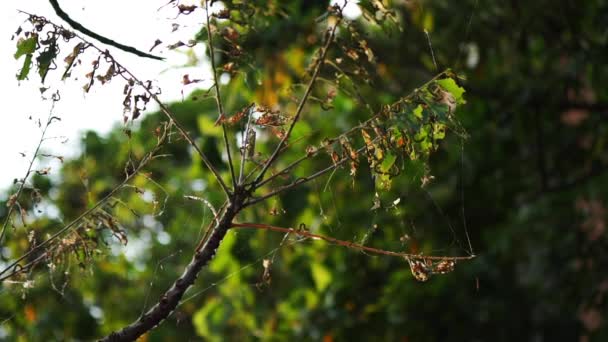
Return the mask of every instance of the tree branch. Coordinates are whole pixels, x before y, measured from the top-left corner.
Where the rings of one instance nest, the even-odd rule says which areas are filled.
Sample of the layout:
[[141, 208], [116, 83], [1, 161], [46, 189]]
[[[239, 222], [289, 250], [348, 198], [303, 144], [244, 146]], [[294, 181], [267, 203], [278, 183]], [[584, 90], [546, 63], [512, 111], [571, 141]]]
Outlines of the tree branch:
[[321, 240], [344, 247], [356, 249], [380, 255], [395, 256], [405, 258], [418, 258], [423, 257], [428, 260], [467, 260], [475, 258], [475, 255], [465, 256], [456, 256], [452, 257], [446, 256], [423, 256], [419, 254], [396, 252], [384, 250], [362, 245], [352, 242], [312, 233], [302, 229], [286, 228], [264, 224], [248, 223], [233, 223], [231, 228], [249, 228], [262, 229], [301, 236], [314, 239]]
[[133, 47], [124, 45], [105, 37], [98, 34], [88, 29], [81, 24], [74, 20], [65, 12], [61, 8], [57, 0], [49, 0], [54, 10], [58, 16], [69, 24], [72, 28], [97, 40], [105, 44], [110, 45], [119, 49], [136, 55], [142, 57], [154, 59], [159, 60], [164, 60], [164, 58], [143, 52]]
[[[327, 145], [317, 149], [313, 152], [301, 157], [291, 163], [281, 170], [273, 174], [267, 178], [263, 180], [256, 185], [256, 188], [259, 188], [276, 178], [290, 171], [302, 162], [308, 159], [317, 155], [321, 151], [327, 148]], [[358, 130], [368, 127], [368, 125], [382, 114], [380, 113], [374, 115], [370, 118], [362, 123], [342, 133], [336, 137], [329, 139], [330, 141], [334, 141], [338, 140], [342, 137], [347, 136]], [[361, 149], [358, 151], [357, 152], [361, 151]]]
[[339, 18], [332, 28], [328, 30], [326, 41], [322, 48], [321, 53], [311, 79], [299, 104], [293, 119], [286, 134], [280, 141], [273, 153], [267, 161], [261, 171], [253, 182], [254, 186], [262, 180], [265, 174], [268, 169], [278, 156], [283, 146], [289, 138], [295, 126], [298, 121], [304, 107], [313, 88], [315, 82], [325, 61], [328, 49], [334, 38], [337, 27], [340, 19]]
[[[276, 195], [280, 193], [291, 189], [301, 184], [306, 183], [327, 173], [335, 169], [351, 158], [349, 157], [345, 157], [340, 160], [325, 168], [309, 176], [299, 178], [293, 182], [284, 186], [278, 188], [260, 197], [249, 200], [245, 203], [245, 206], [249, 206], [265, 200]], [[355, 152], [359, 153], [365, 150], [367, 146], [364, 146], [360, 148]]]
[[230, 147], [227, 135], [227, 131], [225, 123], [222, 121], [225, 115], [221, 98], [221, 94], [216, 71], [214, 51], [213, 43], [210, 24], [209, 15], [208, 0], [204, 0], [205, 4], [206, 21], [207, 25], [208, 43], [210, 59], [216, 94], [215, 98], [218, 111], [218, 122], [222, 124], [223, 137], [227, 155], [228, 162], [232, 180], [233, 186], [236, 190], [237, 184], [234, 168]]
[[254, 146], [247, 146], [251, 143], [248, 141], [251, 128], [251, 121], [254, 104], [251, 104], [247, 110], [248, 114], [248, 118], [244, 133], [241, 140], [241, 158], [239, 176], [238, 184], [241, 185], [243, 184], [244, 169], [248, 151], [244, 149], [254, 148]]
[[241, 204], [243, 199], [239, 197], [232, 203], [228, 205], [226, 209], [222, 214], [209, 237], [201, 248], [197, 248], [192, 259], [185, 269], [183, 273], [164, 294], [160, 297], [159, 302], [136, 321], [120, 330], [112, 333], [100, 340], [109, 342], [122, 341], [133, 341], [145, 333], [153, 329], [166, 319], [177, 306], [187, 290], [195, 281], [202, 268], [206, 266], [215, 255], [217, 250], [227, 231], [232, 225], [232, 221], [241, 208]]
[[6, 232], [12, 213], [22, 193], [26, 183], [27, 179], [31, 174], [33, 165], [38, 155], [40, 149], [45, 139], [46, 133], [49, 127], [53, 120], [53, 111], [55, 104], [57, 100], [53, 98], [51, 108], [44, 128], [42, 132], [38, 143], [34, 153], [31, 159], [27, 170], [25, 175], [21, 181], [20, 185], [15, 195], [11, 196], [8, 201], [8, 211], [0, 233], [0, 246], [2, 245], [2, 241]]
[[[206, 167], [211, 171], [225, 193], [229, 197], [232, 195], [230, 190], [223, 180], [217, 169], [213, 165], [208, 158], [197, 145], [180, 122], [176, 119], [174, 114], [169, 109], [160, 99], [157, 94], [153, 92], [138, 78], [130, 71], [115, 59], [107, 50], [103, 50], [95, 45], [91, 43], [78, 34], [74, 33], [74, 36], [86, 43], [107, 58], [118, 67], [119, 73], [120, 76], [127, 81], [130, 80], [122, 73], [125, 73], [133, 80], [144, 89], [149, 96], [159, 105], [160, 109], [172, 122], [180, 133], [193, 148], [201, 158]], [[46, 19], [43, 20], [59, 29], [66, 30]], [[35, 15], [22, 11], [21, 12], [33, 17]]]

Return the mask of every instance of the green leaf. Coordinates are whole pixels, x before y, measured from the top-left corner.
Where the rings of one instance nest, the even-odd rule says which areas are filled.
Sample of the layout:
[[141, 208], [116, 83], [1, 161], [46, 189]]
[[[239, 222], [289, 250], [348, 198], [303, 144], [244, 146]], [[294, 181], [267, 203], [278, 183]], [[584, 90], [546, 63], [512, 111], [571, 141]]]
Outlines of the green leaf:
[[382, 174], [377, 178], [378, 180], [377, 185], [376, 185], [378, 189], [387, 191], [390, 190], [392, 183], [392, 179], [391, 175], [386, 174]]
[[452, 95], [456, 101], [457, 104], [463, 104], [467, 102], [463, 99], [463, 95], [465, 91], [465, 89], [457, 85], [457, 83], [451, 78], [447, 78], [445, 79], [437, 80], [436, 82], [446, 91], [452, 94]]
[[332, 279], [332, 275], [330, 271], [323, 264], [319, 263], [311, 263], [311, 271], [314, 282], [316, 287], [318, 291], [322, 291], [326, 289], [329, 284], [330, 284]]
[[441, 103], [431, 103], [429, 106], [429, 110], [434, 114], [441, 120], [445, 120], [446, 119], [449, 112], [449, 108], [448, 105]]
[[17, 79], [21, 81], [22, 80], [26, 79], [31, 69], [32, 59], [32, 54], [27, 54], [22, 67], [20, 71], [17, 76]]
[[423, 109], [421, 105], [418, 105], [413, 111], [414, 116], [418, 118], [418, 119], [422, 119], [423, 116], [422, 115]]
[[418, 132], [416, 134], [414, 138], [417, 141], [421, 141], [425, 139], [428, 135], [428, 131], [426, 126], [422, 126]]
[[380, 166], [382, 172], [388, 172], [394, 164], [396, 160], [396, 156], [394, 154], [390, 153], [388, 153], [385, 157]]
[[445, 137], [446, 127], [447, 126], [441, 123], [435, 123], [433, 127], [433, 138], [436, 140], [444, 139]]
[[51, 42], [48, 48], [44, 51], [37, 57], [38, 67], [38, 71], [40, 76], [43, 83], [52, 64], [54, 60], [57, 56], [58, 51], [57, 46], [55, 42]]
[[14, 55], [15, 59], [19, 59], [21, 56], [26, 55], [33, 54], [35, 51], [37, 44], [37, 36], [33, 36], [27, 39], [20, 39], [17, 44], [17, 50]]

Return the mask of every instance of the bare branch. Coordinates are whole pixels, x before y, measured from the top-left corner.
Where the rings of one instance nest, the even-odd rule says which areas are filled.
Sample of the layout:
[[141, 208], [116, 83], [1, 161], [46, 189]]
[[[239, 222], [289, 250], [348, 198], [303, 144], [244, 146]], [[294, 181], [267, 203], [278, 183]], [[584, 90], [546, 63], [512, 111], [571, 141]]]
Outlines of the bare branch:
[[61, 8], [57, 0], [49, 0], [52, 6], [56, 13], [59, 17], [67, 22], [72, 28], [97, 40], [105, 44], [110, 45], [119, 49], [136, 55], [142, 57], [154, 59], [159, 60], [164, 60], [164, 58], [146, 53], [138, 50], [132, 47], [121, 44], [115, 41], [100, 35], [88, 29], [81, 24], [74, 20], [65, 12]]
[[8, 211], [0, 233], [0, 246], [2, 245], [2, 241], [6, 232], [12, 213], [22, 193], [26, 183], [27, 179], [31, 174], [33, 165], [38, 155], [43, 142], [44, 142], [46, 133], [48, 128], [53, 120], [53, 110], [55, 106], [56, 100], [52, 98], [52, 103], [46, 123], [40, 138], [25, 175], [21, 181], [20, 185], [17, 191], [14, 195], [9, 198], [9, 202]]
[[221, 94], [219, 85], [215, 63], [214, 49], [212, 37], [209, 17], [209, 13], [208, 0], [205, 0], [205, 8], [207, 29], [208, 39], [208, 44], [210, 60], [214, 79], [214, 84], [216, 92], [215, 98], [218, 111], [218, 122], [222, 124], [223, 137], [227, 155], [229, 167], [231, 175], [233, 186], [236, 190], [237, 183], [228, 139], [226, 126], [222, 119], [226, 116], [225, 115], [221, 98]]
[[[241, 145], [242, 143], [241, 158], [239, 176], [238, 184], [240, 185], [243, 183], [244, 169], [245, 164], [247, 156], [247, 151], [243, 150], [250, 142], [248, 141], [251, 127], [251, 123], [253, 108], [253, 103], [248, 110], [248, 117], [247, 122], [244, 133], [241, 140], [242, 140]], [[251, 146], [247, 146], [247, 148], [252, 148]]]
[[287, 132], [280, 141], [273, 153], [267, 161], [261, 171], [253, 182], [254, 186], [262, 180], [265, 174], [268, 169], [278, 156], [283, 146], [289, 138], [299, 118], [311, 92], [322, 67], [324, 65], [326, 56], [330, 45], [334, 39], [336, 30], [340, 20], [339, 18], [332, 28], [328, 30], [325, 43], [321, 50], [320, 56], [316, 63], [317, 63], [310, 81], [304, 94], [296, 110], [296, 112]]
[[[294, 161], [283, 169], [275, 173], [262, 181], [256, 185], [256, 188], [259, 188], [271, 181], [282, 175], [286, 174], [302, 162], [315, 156], [322, 150], [327, 148], [327, 146], [323, 146], [322, 148], [317, 149], [312, 153], [308, 153]], [[338, 136], [328, 140], [333, 141], [339, 140], [342, 136], [347, 136], [356, 131], [368, 126], [371, 122], [377, 118], [381, 113], [378, 113], [370, 118], [364, 122], [344, 132]]]
[[463, 256], [423, 256], [419, 254], [406, 253], [389, 251], [362, 245], [352, 242], [312, 233], [303, 229], [286, 228], [264, 224], [248, 223], [233, 223], [231, 228], [246, 228], [263, 229], [290, 234], [321, 240], [344, 247], [356, 249], [380, 255], [395, 256], [405, 258], [422, 258], [429, 260], [469, 260], [475, 258], [475, 255]]
[[[291, 189], [304, 183], [306, 183], [327, 173], [337, 168], [350, 159], [350, 157], [345, 157], [331, 165], [309, 176], [299, 178], [293, 182], [284, 186], [282, 186], [260, 197], [254, 198], [246, 202], [244, 206], [249, 206], [265, 200], [278, 194]], [[360, 148], [355, 152], [359, 153], [365, 150], [366, 146]]]
[[121, 331], [113, 332], [99, 341], [133, 341], [145, 333], [153, 329], [166, 319], [177, 306], [180, 302], [184, 294], [197, 278], [198, 274], [204, 266], [206, 266], [215, 255], [217, 250], [227, 231], [232, 225], [232, 220], [241, 209], [242, 198], [236, 198], [234, 203], [228, 205], [218, 221], [209, 237], [201, 248], [197, 248], [193, 258], [187, 266], [182, 274], [164, 294], [160, 298], [159, 302], [136, 321], [120, 330]]

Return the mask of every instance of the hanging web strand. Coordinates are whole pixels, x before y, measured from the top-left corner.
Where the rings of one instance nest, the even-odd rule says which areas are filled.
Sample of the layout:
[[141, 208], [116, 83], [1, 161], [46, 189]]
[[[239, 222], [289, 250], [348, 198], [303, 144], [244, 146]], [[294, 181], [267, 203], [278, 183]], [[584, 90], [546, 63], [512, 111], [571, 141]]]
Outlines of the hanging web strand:
[[464, 231], [466, 239], [468, 244], [469, 250], [470, 255], [474, 255], [474, 251], [470, 239], [466, 220], [465, 207], [464, 183], [464, 144], [461, 138], [460, 151], [461, 149], [460, 164], [460, 184], [461, 206], [461, 217]]
[[426, 36], [430, 51], [432, 58], [433, 63], [435, 68], [435, 71], [438, 71], [438, 67], [436, 61], [435, 56], [432, 45], [431, 41], [430, 36], [427, 29], [424, 29], [424, 32]]
[[[474, 15], [478, 7], [479, 0], [476, 0], [476, 1], [469, 17], [465, 30], [465, 35], [464, 41], [466, 42], [468, 39], [470, 35], [471, 27]], [[457, 68], [461, 63], [463, 57], [464, 49], [465, 51], [465, 46], [461, 44], [457, 59], [456, 58], [456, 63], [455, 67]]]

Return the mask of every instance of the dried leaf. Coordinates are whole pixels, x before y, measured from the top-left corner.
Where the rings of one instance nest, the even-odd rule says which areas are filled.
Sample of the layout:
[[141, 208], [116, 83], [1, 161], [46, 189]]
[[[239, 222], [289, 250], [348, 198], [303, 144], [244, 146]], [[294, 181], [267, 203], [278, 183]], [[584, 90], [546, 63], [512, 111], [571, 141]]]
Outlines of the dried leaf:
[[429, 279], [431, 275], [431, 271], [425, 261], [421, 259], [417, 259], [407, 258], [412, 274], [417, 281], [425, 282]]
[[187, 15], [191, 13], [197, 9], [197, 6], [195, 5], [187, 5], [182, 4], [178, 5], [179, 14], [182, 14]]

